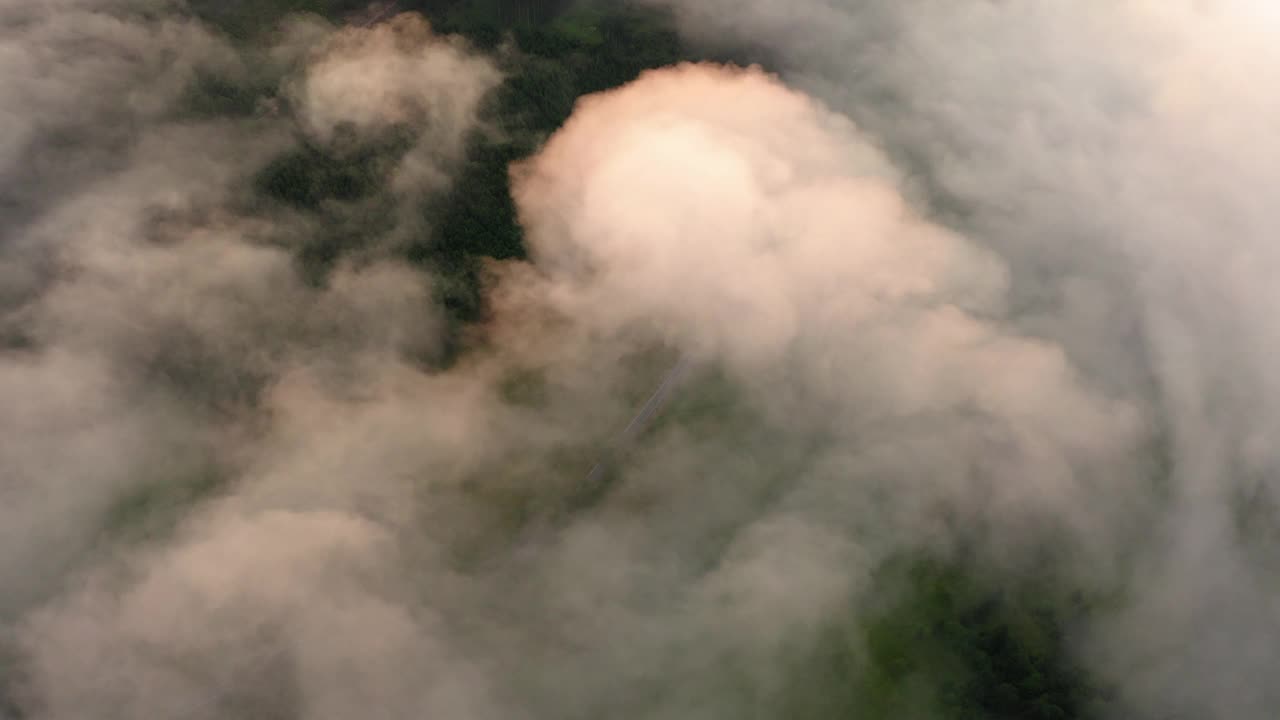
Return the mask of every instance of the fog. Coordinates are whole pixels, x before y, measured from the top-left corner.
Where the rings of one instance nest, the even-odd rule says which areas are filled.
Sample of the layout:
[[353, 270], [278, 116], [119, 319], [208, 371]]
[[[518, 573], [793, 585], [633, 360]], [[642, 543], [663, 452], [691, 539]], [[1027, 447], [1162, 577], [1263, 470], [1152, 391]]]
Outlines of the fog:
[[[744, 38], [774, 50], [787, 78], [847, 112], [914, 171], [934, 212], [1004, 258], [1011, 266], [1018, 327], [1060, 345], [1090, 379], [1144, 409], [1150, 431], [1164, 438], [1171, 468], [1167, 498], [1131, 544], [1115, 547], [1110, 554], [1136, 556], [1125, 608], [1093, 631], [1095, 649], [1136, 704], [1170, 716], [1265, 717], [1276, 701], [1265, 680], [1280, 664], [1274, 562], [1268, 558], [1274, 520], [1241, 519], [1239, 512], [1271, 514], [1276, 458], [1267, 439], [1276, 420], [1274, 383], [1267, 359], [1274, 341], [1275, 212], [1265, 190], [1276, 183], [1280, 155], [1261, 124], [1276, 111], [1277, 94], [1263, 78], [1276, 66], [1274, 9], [1262, 2], [1134, 2], [1061, 5], [1049, 3], [674, 3], [692, 36]], [[1125, 494], [1125, 487], [1108, 486], [1078, 512], [1094, 514]]]
[[[0, 718], [62, 718], [775, 717], [830, 689], [813, 680], [813, 647], [860, 624], [893, 593], [876, 570], [904, 552], [966, 557], [998, 578], [1051, 566], [1054, 583], [1105, 601], [1071, 632], [1070, 652], [1115, 691], [1124, 717], [1272, 717], [1280, 641], [1274, 557], [1277, 391], [1266, 362], [1280, 326], [1272, 316], [1277, 148], [1268, 144], [1279, 16], [1260, 2], [1081, 3], [668, 1], [691, 44], [762, 47], [770, 70], [691, 63], [647, 72], [625, 87], [586, 97], [537, 154], [512, 166], [512, 192], [529, 258], [486, 263], [487, 315], [451, 358], [438, 268], [404, 261], [404, 245], [431, 230], [476, 133], [493, 133], [482, 108], [504, 79], [497, 60], [408, 13], [362, 28], [300, 14], [245, 42], [223, 37], [176, 2], [113, 0], [0, 3]], [[262, 193], [264, 167], [291, 153], [319, 153], [365, 169], [360, 189], [273, 202]], [[679, 356], [686, 372], [652, 426], [613, 444]], [[939, 715], [926, 677], [913, 716]], [[317, 245], [344, 248], [330, 264], [314, 260]], [[851, 673], [868, 662], [854, 642]]]

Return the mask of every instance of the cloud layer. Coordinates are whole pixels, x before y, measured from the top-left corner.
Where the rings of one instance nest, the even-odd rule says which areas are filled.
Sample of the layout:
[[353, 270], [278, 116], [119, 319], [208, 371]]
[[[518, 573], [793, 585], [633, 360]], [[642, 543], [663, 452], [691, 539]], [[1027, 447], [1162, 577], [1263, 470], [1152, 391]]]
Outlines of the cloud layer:
[[[424, 370], [442, 332], [430, 275], [393, 252], [431, 223], [430, 200], [446, 188], [499, 74], [491, 62], [409, 14], [363, 29], [296, 16], [254, 42], [230, 42], [165, 2], [0, 3], [0, 199], [7, 211], [0, 242], [0, 701], [24, 718], [453, 716], [718, 718], [786, 714], [804, 688], [815, 645], [883, 598], [873, 570], [900, 551], [971, 552], [994, 573], [1022, 571], [1053, 547], [1057, 580], [1115, 601], [1077, 633], [1079, 655], [1122, 692], [1125, 712], [1271, 717], [1278, 629], [1266, 505], [1275, 496], [1270, 372], [1274, 212], [1265, 195], [1280, 167], [1264, 130], [1275, 96], [1255, 78], [1274, 65], [1275, 14], [1259, 3], [1018, 4], [910, 2], [674, 3], [692, 39], [714, 34], [773, 50], [782, 73], [692, 64], [647, 73], [628, 86], [587, 98], [538, 154], [513, 168], [513, 190], [531, 259], [489, 266], [490, 319], [457, 365]], [[263, 196], [261, 173], [281, 156], [369, 162], [361, 191]], [[692, 368], [667, 414], [592, 487], [582, 481], [678, 353]], [[297, 258], [320, 238], [349, 250], [320, 273], [301, 272]]]
[[[1266, 195], [1280, 169], [1277, 147], [1262, 124], [1272, 113], [1277, 96], [1261, 78], [1276, 67], [1277, 13], [1261, 2], [1085, 3], [1067, 8], [1040, 2], [1016, 4], [908, 2], [690, 3], [674, 1], [692, 37], [744, 39], [773, 50], [787, 78], [845, 111], [912, 169], [936, 215], [998, 253], [1009, 263], [1018, 325], [1062, 345], [1088, 377], [1143, 408], [1165, 443], [1169, 471], [1157, 518], [1132, 544], [1114, 549], [1116, 556], [1137, 555], [1139, 569], [1127, 584], [1131, 605], [1097, 632], [1115, 679], [1141, 708], [1156, 714], [1266, 717], [1277, 703], [1266, 679], [1280, 664], [1274, 564], [1261, 559], [1274, 519], [1276, 458], [1265, 446], [1276, 417], [1268, 360], [1273, 328], [1276, 213]], [[1114, 505], [1118, 492], [1110, 487], [1078, 513]]]

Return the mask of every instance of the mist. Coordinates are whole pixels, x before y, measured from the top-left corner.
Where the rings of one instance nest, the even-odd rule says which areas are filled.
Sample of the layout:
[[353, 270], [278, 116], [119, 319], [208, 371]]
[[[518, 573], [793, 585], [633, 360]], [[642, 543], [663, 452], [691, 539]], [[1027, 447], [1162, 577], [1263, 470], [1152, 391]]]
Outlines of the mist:
[[[1086, 3], [1067, 9], [1048, 3], [1005, 4], [975, 3], [676, 3], [690, 34], [710, 42], [715, 32], [760, 43], [776, 52], [784, 77], [845, 111], [909, 167], [931, 212], [1001, 256], [1011, 267], [1015, 326], [1060, 346], [1091, 381], [1140, 408], [1169, 457], [1168, 485], [1148, 499], [1158, 505], [1133, 540], [1108, 551], [1133, 563], [1123, 608], [1093, 630], [1092, 648], [1136, 706], [1160, 716], [1263, 717], [1276, 705], [1266, 679], [1280, 664], [1272, 522], [1275, 486], [1275, 457], [1267, 437], [1276, 420], [1270, 367], [1276, 216], [1266, 195], [1278, 173], [1277, 148], [1260, 124], [1273, 114], [1278, 96], [1263, 78], [1275, 64], [1276, 12], [1264, 3]], [[1092, 516], [1128, 491], [1111, 484], [1068, 513]]]
[[[1272, 231], [1280, 222], [1266, 195], [1280, 171], [1269, 133], [1279, 15], [1257, 2], [1167, 3], [792, 2], [664, 0], [691, 46], [761, 48], [769, 69], [692, 62], [647, 71], [624, 86], [579, 98], [567, 122], [510, 170], [511, 194], [527, 257], [482, 262], [483, 317], [459, 333], [443, 299], [455, 279], [444, 262], [408, 262], [407, 249], [438, 233], [474, 141], [506, 132], [485, 113], [518, 53], [507, 44], [486, 52], [408, 12], [360, 26], [297, 12], [244, 38], [227, 35], [182, 2], [72, 0], [0, 4], [0, 718], [340, 718], [819, 717], [879, 710], [898, 717], [944, 717], [946, 679], [914, 675], [886, 696], [876, 686], [875, 623], [908, 587], [888, 569], [910, 556], [962, 559], [999, 586], [1043, 581], [1089, 609], [1065, 627], [1067, 653], [1111, 692], [1098, 717], [1273, 717], [1280, 643], [1274, 555], [1277, 391], [1266, 361], [1275, 338]], [[665, 407], [635, 435], [623, 431], [675, 363], [680, 377]]]

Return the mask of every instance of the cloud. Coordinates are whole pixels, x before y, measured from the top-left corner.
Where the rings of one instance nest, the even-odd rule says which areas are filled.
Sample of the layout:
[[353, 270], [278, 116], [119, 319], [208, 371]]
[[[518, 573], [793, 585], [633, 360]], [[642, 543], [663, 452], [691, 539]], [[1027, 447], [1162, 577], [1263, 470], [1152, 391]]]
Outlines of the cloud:
[[291, 91], [304, 130], [322, 142], [332, 142], [339, 128], [350, 128], [362, 136], [407, 126], [420, 129], [421, 141], [406, 155], [396, 173], [392, 186], [402, 190], [439, 188], [448, 181], [448, 170], [460, 160], [469, 134], [476, 128], [479, 103], [502, 79], [491, 60], [473, 54], [460, 38], [436, 36], [420, 15], [401, 14], [384, 23], [338, 30], [321, 48]]
[[[53, 574], [44, 592], [16, 615], [23, 706], [38, 717], [226, 714], [256, 712], [333, 718], [370, 705], [398, 718], [426, 710], [468, 716], [575, 716], [625, 701], [640, 714], [723, 717], [751, 706], [782, 708], [794, 669], [831, 620], [867, 596], [869, 569], [897, 548], [950, 542], [934, 528], [947, 511], [1017, 540], [1035, 526], [1084, 522], [1059, 510], [1079, 504], [1142, 435], [1133, 410], [1089, 388], [1059, 347], [1009, 329], [1008, 268], [996, 254], [920, 216], [902, 190], [902, 172], [851, 122], [760, 71], [692, 64], [650, 73], [625, 88], [586, 99], [543, 151], [516, 170], [515, 197], [534, 259], [493, 267], [494, 317], [484, 347], [449, 372], [424, 375], [400, 354], [434, 328], [423, 279], [390, 261], [344, 265], [319, 289], [299, 280], [279, 240], [313, 227], [291, 215], [265, 218], [241, 211], [234, 190], [248, 172], [227, 149], [243, 141], [219, 124], [157, 128], [131, 148], [125, 168], [43, 216], [29, 231], [60, 238], [65, 272], [24, 312], [28, 363], [57, 378], [71, 369], [100, 380], [104, 425], [138, 411], [148, 453], [134, 452], [115, 434], [88, 437], [115, 465], [66, 456], [81, 473], [76, 510], [19, 502], [22, 511], [86, 529], [124, 494], [143, 515], [182, 476], [203, 468], [160, 466], [158, 484], [143, 483], [147, 458], [172, 458], [181, 446], [150, 429], [159, 423], [210, 459], [217, 482], [174, 510], [174, 525], [133, 546], [118, 540], [75, 570], [89, 536], [66, 544], [71, 571]], [[675, 414], [619, 467], [601, 495], [579, 487], [610, 427], [621, 427], [664, 345], [683, 349], [700, 370], [687, 392], [698, 398], [719, 382], [725, 403], [707, 416]], [[23, 488], [48, 488], [49, 450], [29, 455]], [[720, 668], [727, 662], [759, 688], [744, 695]], [[17, 574], [48, 551], [34, 548], [11, 564]], [[513, 374], [532, 388], [526, 401], [509, 396]], [[54, 414], [40, 432], [74, 438]], [[289, 142], [263, 118], [266, 146]], [[59, 348], [88, 366], [49, 364]], [[98, 471], [115, 467], [121, 479], [107, 485]]]
[[1274, 10], [1259, 2], [1087, 3], [1077, 5], [907, 2], [689, 3], [662, 2], [676, 10], [690, 36], [710, 43], [727, 37], [770, 49], [787, 79], [844, 111], [911, 171], [933, 215], [1001, 256], [1009, 269], [1016, 326], [1060, 345], [1088, 380], [1142, 408], [1165, 441], [1164, 490], [1138, 491], [1131, 484], [1105, 485], [1079, 515], [1135, 503], [1154, 508], [1132, 542], [1109, 545], [1112, 557], [1142, 556], [1142, 568], [1122, 581], [1131, 605], [1095, 629], [1098, 642], [1116, 663], [1112, 677], [1142, 712], [1270, 716], [1276, 701], [1266, 678], [1276, 664], [1276, 606], [1268, 599], [1275, 571], [1257, 563], [1256, 538], [1243, 531], [1234, 506], [1265, 516], [1275, 494], [1275, 458], [1256, 441], [1275, 421], [1269, 353], [1273, 335], [1274, 213], [1266, 194], [1280, 165], [1262, 119], [1269, 116], [1276, 95], [1257, 79], [1276, 66]]
[[725, 359], [747, 385], [769, 380], [748, 391], [767, 409], [784, 388], [785, 415], [824, 400], [841, 414], [822, 418], [834, 433], [850, 432], [860, 423], [885, 423], [971, 412], [1017, 433], [1051, 438], [1046, 445], [1087, 454], [1125, 445], [1137, 431], [1131, 410], [1096, 396], [1083, 384], [1059, 348], [1005, 329], [1007, 269], [995, 254], [918, 216], [900, 194], [892, 165], [848, 121], [759, 72], [688, 65], [645, 75], [624, 89], [589, 99], [539, 156], [518, 171], [515, 192], [533, 254], [551, 286], [547, 291], [564, 314], [608, 332], [633, 324], [647, 324], [671, 342]]
[[[1263, 127], [1272, 96], [1250, 79], [1273, 63], [1262, 4], [997, 5], [977, 3], [678, 3], [687, 31], [772, 48], [782, 73], [707, 65], [669, 67], [587, 99], [538, 154], [513, 168], [514, 198], [532, 259], [489, 266], [491, 316], [456, 366], [424, 370], [442, 324], [431, 277], [387, 251], [420, 229], [424, 201], [449, 183], [486, 94], [502, 80], [491, 62], [411, 16], [360, 29], [294, 16], [258, 44], [232, 44], [170, 6], [85, 1], [0, 5], [3, 200], [8, 208], [0, 248], [0, 499], [0, 700], [32, 718], [421, 716], [490, 717], [720, 717], [786, 713], [820, 639], [885, 596], [872, 572], [899, 550], [952, 550], [961, 539], [995, 569], [1022, 569], [1048, 541], [1062, 551], [1057, 574], [1074, 587], [1119, 591], [1120, 603], [1081, 631], [1079, 650], [1140, 715], [1176, 708], [1263, 718], [1277, 623], [1257, 536], [1240, 536], [1233, 501], [1271, 495], [1271, 212], [1265, 193], [1275, 171]], [[272, 158], [311, 153], [343, 161], [378, 152], [367, 197], [321, 197], [303, 209], [264, 198], [254, 179]], [[618, 450], [598, 487], [582, 481], [676, 354], [689, 359], [691, 374], [643, 442]], [[298, 272], [298, 252], [333, 234], [348, 252], [318, 277]], [[244, 104], [200, 96], [211, 77], [248, 95]]]
[[[494, 66], [409, 15], [385, 26], [338, 30], [312, 20], [291, 20], [263, 45], [234, 45], [170, 4], [98, 1], [0, 5], [0, 70], [2, 202], [8, 207], [0, 241], [1, 336], [0, 481], [0, 658], [0, 708], [16, 702], [24, 717], [220, 716], [226, 712], [295, 710], [311, 717], [344, 717], [375, 697], [400, 716], [428, 696], [443, 711], [470, 715], [464, 682], [442, 681], [437, 692], [410, 678], [437, 663], [429, 618], [411, 611], [386, 573], [403, 564], [384, 554], [387, 519], [360, 517], [360, 477], [341, 476], [334, 496], [310, 508], [297, 482], [278, 511], [267, 499], [198, 523], [202, 507], [251, 496], [255, 469], [269, 467], [277, 434], [274, 415], [302, 412], [283, 387], [309, 377], [341, 413], [385, 378], [404, 374], [437, 346], [441, 315], [432, 300], [432, 278], [383, 252], [338, 264], [319, 285], [299, 274], [295, 252], [322, 229], [316, 217], [274, 206], [254, 194], [254, 177], [271, 158], [296, 151], [308, 132], [350, 118], [351, 105], [333, 89], [344, 63], [437, 72], [408, 85], [398, 73], [367, 73], [338, 83], [361, 96], [409, 104], [414, 114], [355, 124], [353, 142], [366, 143], [391, 124], [412, 141], [365, 202], [405, 208], [440, 190], [458, 161], [481, 98], [499, 81]], [[296, 659], [308, 663], [296, 700], [281, 694]], [[363, 689], [334, 681], [346, 662], [366, 667]], [[310, 80], [319, 84], [296, 108], [280, 100]], [[332, 621], [363, 629], [359, 638], [330, 633]], [[326, 611], [310, 601], [346, 583]], [[349, 204], [326, 209], [330, 221], [361, 211]], [[359, 584], [382, 572], [385, 592]], [[259, 587], [264, 575], [278, 576], [276, 591]], [[296, 615], [303, 604], [316, 610], [309, 620]], [[346, 602], [365, 609], [347, 616]], [[250, 97], [243, 107], [225, 98]]]
[[231, 516], [187, 538], [152, 564], [142, 566], [126, 588], [112, 587], [111, 579], [93, 583], [62, 606], [38, 613], [27, 625], [41, 718], [81, 717], [87, 708], [104, 718], [150, 715], [210, 718], [238, 715], [340, 718], [371, 710], [389, 717], [408, 717], [425, 711], [483, 718], [482, 688], [456, 655], [443, 655], [433, 619], [410, 614], [396, 598], [396, 552], [378, 526], [339, 512], [292, 513], [275, 512], [254, 516]]

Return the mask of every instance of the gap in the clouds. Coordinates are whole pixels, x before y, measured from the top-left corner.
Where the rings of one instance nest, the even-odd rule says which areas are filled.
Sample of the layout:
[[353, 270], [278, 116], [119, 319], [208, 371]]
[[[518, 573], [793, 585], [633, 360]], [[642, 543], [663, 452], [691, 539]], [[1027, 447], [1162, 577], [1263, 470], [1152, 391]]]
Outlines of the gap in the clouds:
[[1087, 612], [1087, 601], [1079, 594], [1065, 596], [1048, 571], [1030, 571], [1020, 578], [996, 577], [975, 568], [974, 558], [922, 554], [896, 555], [875, 572], [872, 580], [883, 587], [872, 607], [851, 608], [845, 622], [827, 629], [818, 643], [804, 678], [797, 685], [788, 717], [817, 719], [857, 715], [875, 720], [908, 717], [929, 717], [944, 720], [1003, 718], [1029, 720], [1107, 717], [1108, 691], [1096, 685], [1072, 655], [1069, 627]]
[[102, 530], [104, 543], [154, 543], [163, 541], [173, 532], [181, 521], [196, 505], [215, 499], [226, 489], [229, 473], [210, 459], [203, 462], [181, 463], [187, 467], [161, 467], [153, 479], [137, 486], [127, 493], [117, 498], [107, 510]]

